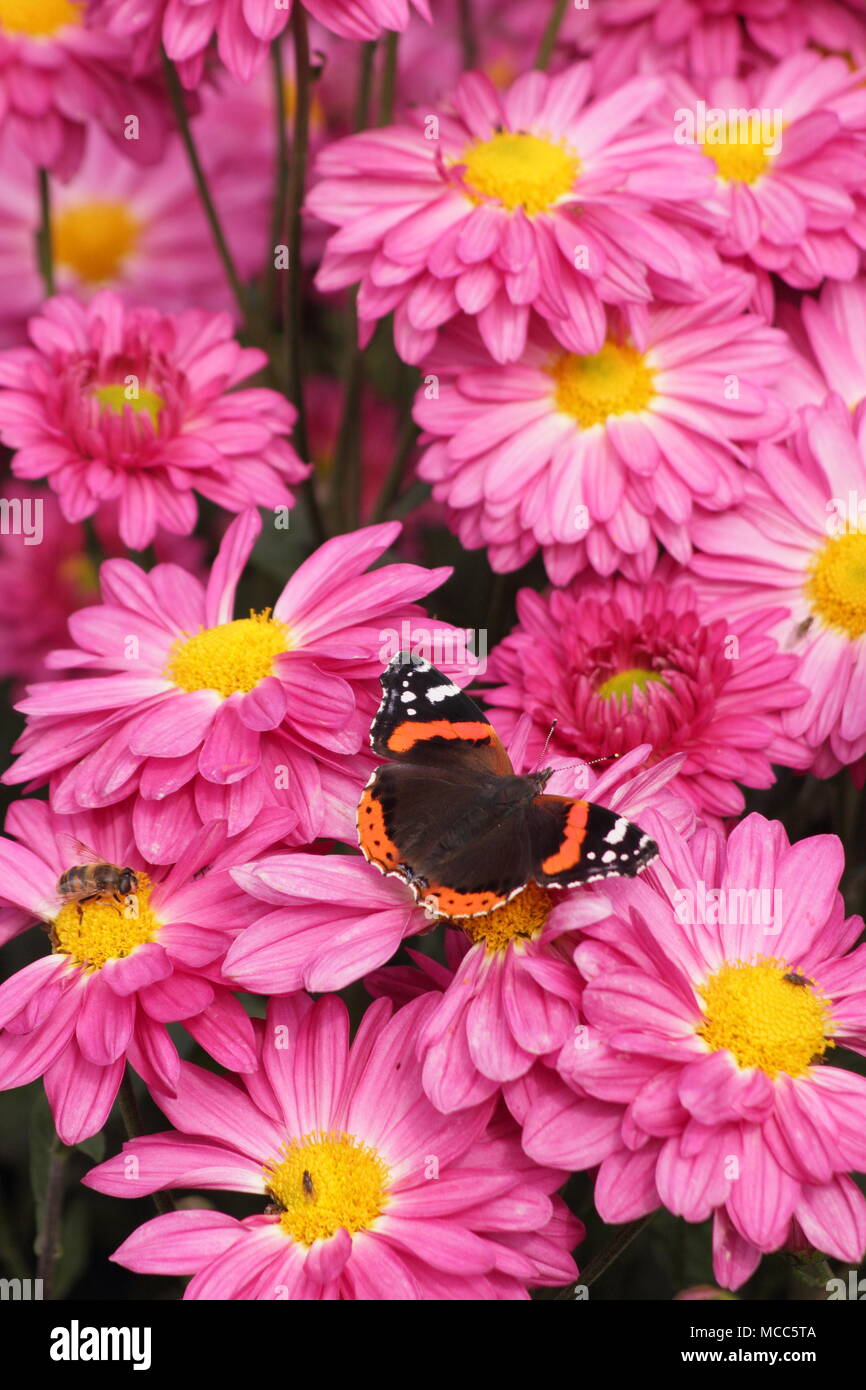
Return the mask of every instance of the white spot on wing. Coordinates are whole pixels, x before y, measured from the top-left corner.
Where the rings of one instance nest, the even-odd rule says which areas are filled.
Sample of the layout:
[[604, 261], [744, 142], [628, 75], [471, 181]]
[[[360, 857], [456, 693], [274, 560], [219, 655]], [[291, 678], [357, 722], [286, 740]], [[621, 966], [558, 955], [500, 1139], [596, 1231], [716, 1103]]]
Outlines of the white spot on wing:
[[455, 684], [448, 683], [443, 685], [429, 688], [425, 693], [428, 700], [432, 703], [437, 703], [451, 696], [459, 694], [459, 689]]
[[629, 821], [624, 817], [619, 817], [612, 828], [604, 838], [607, 844], [614, 845], [625, 839], [629, 826]]

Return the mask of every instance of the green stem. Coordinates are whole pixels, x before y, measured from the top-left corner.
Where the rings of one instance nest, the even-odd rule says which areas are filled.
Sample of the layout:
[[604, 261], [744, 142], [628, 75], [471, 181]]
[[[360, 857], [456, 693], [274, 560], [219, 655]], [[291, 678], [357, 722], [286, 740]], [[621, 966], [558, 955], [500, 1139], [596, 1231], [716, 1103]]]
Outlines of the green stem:
[[[130, 1139], [141, 1137], [144, 1131], [142, 1119], [129, 1072], [126, 1070], [118, 1092], [118, 1104], [127, 1134]], [[156, 1191], [150, 1195], [159, 1214], [165, 1214], [175, 1209], [171, 1198], [166, 1192]]]
[[309, 141], [309, 120], [311, 92], [309, 46], [306, 12], [301, 4], [294, 4], [291, 19], [294, 45], [296, 81], [293, 144], [288, 200], [289, 222], [289, 272], [287, 294], [287, 320], [285, 324], [288, 371], [289, 396], [297, 410], [294, 437], [297, 449], [303, 459], [308, 459], [309, 451], [303, 385], [302, 346], [302, 222], [301, 211], [304, 198]]
[[393, 118], [396, 85], [398, 44], [399, 36], [396, 32], [389, 32], [385, 40], [384, 54], [382, 70], [382, 83], [380, 91], [378, 119], [378, 126], [387, 126], [392, 122]]
[[459, 0], [458, 8], [459, 12], [459, 26], [464, 64], [468, 68], [474, 68], [477, 60], [478, 46], [471, 0]]
[[200, 200], [211, 231], [216, 248], [241, 316], [242, 323], [246, 323], [247, 307], [243, 288], [218, 216], [192, 134], [185, 103], [184, 92], [175, 65], [162, 48], [162, 59], [168, 92], [180, 135], [185, 148]]
[[335, 450], [331, 492], [331, 506], [337, 530], [351, 530], [358, 525], [360, 518], [360, 482], [361, 458], [360, 416], [364, 374], [363, 354], [357, 344], [357, 320], [354, 302], [350, 314], [348, 359], [344, 377], [345, 383], [343, 407]]
[[371, 519], [371, 524], [385, 519], [392, 505], [398, 497], [406, 466], [418, 435], [418, 428], [409, 413], [404, 421], [393, 460], [377, 500]]
[[539, 70], [545, 70], [552, 55], [567, 6], [567, 0], [554, 0], [553, 8], [542, 38], [534, 67]]
[[65, 1184], [65, 1166], [68, 1151], [56, 1136], [51, 1151], [41, 1227], [38, 1236], [37, 1278], [42, 1280], [42, 1298], [47, 1300], [53, 1297], [53, 1282], [56, 1263], [60, 1251], [63, 1199]]
[[358, 132], [367, 126], [372, 86], [373, 64], [376, 46], [376, 41], [369, 41], [361, 44], [359, 73], [355, 104], [353, 128], [354, 132]]
[[44, 286], [46, 299], [55, 294], [55, 282], [53, 258], [50, 185], [48, 171], [39, 167], [38, 174], [39, 206], [40, 218], [36, 234], [37, 262]]
[[272, 258], [268, 279], [267, 310], [269, 323], [273, 321], [277, 297], [277, 246], [285, 244], [287, 207], [290, 176], [290, 165], [285, 94], [285, 78], [280, 39], [276, 38], [271, 46], [271, 57], [273, 72], [277, 142], [277, 160], [275, 192], [271, 232]]
[[655, 1211], [644, 1217], [624, 1225], [611, 1242], [591, 1260], [575, 1283], [564, 1288], [556, 1296], [556, 1300], [572, 1300], [579, 1288], [590, 1287], [615, 1261], [646, 1228], [655, 1216]]

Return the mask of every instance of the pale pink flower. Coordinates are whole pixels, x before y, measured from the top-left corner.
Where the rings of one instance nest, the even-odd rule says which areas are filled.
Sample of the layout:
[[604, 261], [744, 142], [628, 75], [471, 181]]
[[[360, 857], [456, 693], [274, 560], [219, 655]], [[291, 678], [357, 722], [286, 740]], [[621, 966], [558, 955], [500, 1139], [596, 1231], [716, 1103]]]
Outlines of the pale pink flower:
[[575, 963], [587, 982], [582, 997], [583, 1024], [561, 1050], [554, 1070], [541, 1065], [506, 1097], [523, 1126], [523, 1146], [536, 1161], [575, 1169], [596, 1168], [595, 1205], [604, 1222], [625, 1223], [663, 1206], [693, 1223], [713, 1217], [714, 1277], [723, 1288], [737, 1288], [753, 1273], [763, 1254], [781, 1248], [796, 1226], [813, 1246], [833, 1257], [857, 1265], [866, 1247], [866, 1200], [847, 1172], [866, 1170], [866, 1079], [834, 1063], [839, 1047], [866, 1052], [866, 946], [853, 948], [864, 926], [860, 917], [846, 919], [838, 882], [844, 864], [841, 844], [832, 836], [815, 836], [790, 846], [782, 825], [752, 814], [725, 836], [702, 828], [649, 879], [604, 885], [612, 911], [575, 950]]
[[80, 678], [34, 685], [21, 705], [29, 725], [18, 742], [21, 758], [5, 775], [8, 781], [51, 779], [52, 806], [60, 811], [111, 805], [135, 794], [134, 829], [142, 853], [153, 862], [168, 862], [175, 846], [209, 820], [226, 819], [232, 835], [252, 824], [265, 807], [292, 807], [298, 815], [298, 842], [308, 844], [320, 834], [354, 836], [355, 808], [373, 760], [367, 746], [369, 726], [381, 695], [377, 676], [398, 647], [404, 626], [421, 633], [430, 622], [414, 602], [441, 584], [450, 571], [395, 563], [366, 572], [398, 538], [399, 523], [385, 524], [329, 540], [296, 570], [270, 609], [233, 619], [235, 590], [262, 525], [252, 510], [236, 518], [225, 535], [206, 586], [176, 565], [157, 565], [146, 574], [129, 560], [110, 560], [101, 567], [103, 605], [82, 610], [71, 618], [72, 649], [54, 654], [50, 665], [82, 673]]
[[688, 521], [696, 505], [724, 512], [742, 496], [745, 455], [740, 442], [777, 435], [790, 417], [777, 383], [794, 356], [785, 335], [745, 310], [751, 281], [739, 273], [725, 273], [700, 305], [656, 306], [632, 316], [632, 332], [617, 311], [607, 314], [606, 337], [600, 351], [587, 355], [565, 350], [536, 319], [518, 362], [500, 367], [491, 362], [470, 320], [463, 318], [444, 332], [424, 365], [425, 380], [416, 397], [415, 417], [433, 441], [419, 461], [419, 476], [432, 483], [434, 499], [445, 504], [464, 546], [485, 546], [495, 571], [518, 569], [541, 547], [548, 573], [555, 584], [566, 583], [586, 565], [607, 576], [617, 568], [644, 581], [655, 563], [659, 540], [682, 563], [690, 554]]
[[492, 1118], [492, 1101], [446, 1119], [428, 1103], [421, 1088], [413, 1036], [430, 1003], [419, 999], [392, 1017], [384, 1000], [369, 1007], [350, 1046], [348, 1012], [339, 998], [298, 996], [270, 1002], [267, 1018], [258, 1028], [260, 1068], [253, 1076], [225, 1080], [185, 1063], [176, 1095], [154, 1095], [175, 1130], [136, 1140], [87, 1175], [85, 1185], [118, 1197], [133, 1197], [173, 1186], [242, 1191], [270, 1201], [265, 1212], [239, 1220], [210, 1209], [178, 1211], [148, 1222], [132, 1234], [111, 1258], [139, 1272], [192, 1274], [184, 1299], [296, 1300], [473, 1300], [528, 1299], [528, 1287], [567, 1283], [577, 1275], [570, 1253], [584, 1232], [555, 1193], [565, 1174], [526, 1162], [516, 1126], [504, 1113]]
[[782, 652], [798, 659], [793, 678], [810, 692], [805, 702], [782, 713], [782, 730], [789, 738], [805, 742], [813, 752], [812, 771], [826, 777], [866, 755], [866, 486], [866, 411], [861, 405], [853, 417], [839, 396], [830, 396], [823, 407], [804, 406], [798, 431], [784, 445], [767, 443], [758, 447], [755, 472], [748, 476], [744, 502], [723, 515], [700, 514], [693, 519], [691, 530], [696, 552], [689, 566], [707, 616], [735, 619], [769, 607], [784, 609], [772, 630]]
[[[43, 1075], [58, 1134], [65, 1144], [75, 1144], [104, 1126], [128, 1061], [148, 1085], [172, 1091], [179, 1080], [180, 1057], [165, 1024], [177, 1021], [215, 1058], [234, 1071], [249, 1071], [256, 1065], [252, 1024], [220, 973], [220, 963], [233, 934], [256, 916], [255, 902], [237, 890], [228, 876], [227, 867], [269, 846], [291, 829], [295, 816], [287, 811], [266, 814], [243, 836], [227, 842], [224, 826], [212, 824], [175, 849], [176, 864], [166, 871], [146, 861], [135, 844], [130, 806], [59, 816], [40, 800], [13, 803], [6, 820], [7, 838], [0, 838], [0, 938], [5, 939], [38, 920], [50, 935], [50, 950], [0, 984], [0, 1090], [24, 1085]], [[103, 896], [80, 905], [60, 900], [57, 883], [65, 870], [87, 859], [79, 842], [105, 862], [135, 871], [138, 886], [120, 903]]]
[[798, 305], [780, 304], [777, 319], [787, 332], [800, 352], [792, 371], [786, 372], [780, 384], [786, 399], [798, 407], [805, 404], [822, 405], [829, 393], [839, 394], [852, 412], [866, 397], [866, 281], [862, 277], [848, 282], [826, 281], [817, 298], [804, 294]]
[[301, 482], [308, 472], [285, 437], [291, 431], [295, 410], [278, 392], [263, 388], [232, 390], [268, 361], [260, 349], [243, 348], [233, 339], [231, 318], [190, 309], [176, 315], [162, 315], [150, 307], [128, 307], [114, 291], [101, 291], [86, 307], [68, 295], [50, 299], [29, 326], [31, 345], [0, 352], [0, 440], [14, 451], [12, 469], [17, 477], [48, 480], [68, 520], [78, 521], [94, 514], [104, 502], [118, 503], [121, 536], [129, 547], [140, 550], [151, 542], [159, 526], [181, 535], [193, 531], [197, 516], [196, 492], [233, 512], [255, 505], [290, 508], [294, 498], [287, 485]]
[[366, 131], [329, 146], [318, 159], [319, 181], [307, 197], [310, 212], [339, 228], [330, 238], [316, 284], [325, 292], [358, 282], [359, 336], [366, 342], [378, 319], [394, 311], [395, 344], [403, 360], [417, 364], [431, 351], [438, 329], [461, 311], [476, 317], [483, 341], [497, 362], [515, 361], [523, 354], [531, 307], [546, 319], [563, 346], [579, 353], [597, 352], [605, 339], [604, 303], [646, 304], [656, 292], [675, 299], [701, 299], [706, 277], [717, 263], [708, 245], [674, 226], [681, 207], [694, 208], [710, 192], [709, 167], [695, 151], [675, 144], [667, 132], [640, 119], [661, 98], [659, 79], [635, 79], [610, 98], [588, 103], [589, 65], [576, 64], [554, 78], [536, 71], [524, 74], [501, 96], [482, 73], [463, 74], [447, 107], [434, 114], [414, 113], [412, 123]]

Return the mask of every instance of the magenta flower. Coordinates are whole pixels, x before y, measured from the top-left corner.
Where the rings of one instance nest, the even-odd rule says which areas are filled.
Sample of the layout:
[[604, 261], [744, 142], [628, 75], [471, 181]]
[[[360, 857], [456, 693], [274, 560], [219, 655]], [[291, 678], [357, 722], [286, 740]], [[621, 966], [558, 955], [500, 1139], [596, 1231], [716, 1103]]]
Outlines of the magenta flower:
[[752, 1274], [763, 1253], [782, 1247], [796, 1223], [808, 1242], [827, 1254], [857, 1265], [866, 1247], [866, 1200], [847, 1173], [866, 1169], [866, 1079], [833, 1063], [840, 1046], [866, 1052], [866, 947], [852, 948], [864, 926], [861, 918], [846, 918], [837, 885], [844, 864], [841, 846], [833, 836], [816, 836], [790, 846], [781, 824], [753, 814], [725, 836], [703, 828], [647, 882], [605, 885], [614, 911], [575, 952], [575, 962], [587, 981], [581, 1003], [585, 1021], [558, 1054], [558, 1074], [540, 1065], [509, 1101], [523, 1123], [523, 1146], [536, 1161], [576, 1169], [598, 1167], [594, 1199], [602, 1220], [619, 1224], [664, 1206], [692, 1223], [714, 1217], [714, 1277], [724, 1288], [736, 1288]]
[[822, 406], [830, 393], [839, 394], [852, 412], [866, 397], [866, 282], [862, 278], [848, 282], [826, 281], [818, 297], [803, 295], [797, 308], [789, 304], [779, 305], [779, 319], [793, 340], [800, 354], [793, 373], [786, 373], [782, 386], [786, 398], [797, 407], [808, 404]]
[[789, 738], [805, 742], [813, 752], [812, 771], [826, 777], [866, 755], [866, 534], [866, 412], [860, 407], [853, 417], [839, 396], [831, 396], [823, 407], [804, 407], [798, 432], [784, 445], [766, 444], [757, 448], [757, 469], [748, 479], [745, 501], [724, 515], [697, 515], [692, 524], [692, 537], [698, 550], [690, 565], [708, 617], [727, 615], [732, 619], [771, 607], [784, 609], [772, 632], [783, 651], [798, 658], [794, 678], [809, 691], [806, 701], [782, 713], [782, 730]]
[[[233, 934], [256, 916], [254, 901], [237, 890], [228, 875], [228, 867], [271, 845], [293, 826], [292, 812], [268, 812], [247, 834], [227, 843], [224, 826], [211, 824], [185, 844], [172, 869], [160, 869], [145, 860], [135, 844], [129, 807], [58, 816], [41, 800], [15, 802], [6, 817], [7, 838], [0, 841], [0, 939], [6, 939], [38, 920], [48, 929], [51, 951], [0, 984], [0, 1089], [11, 1089], [43, 1076], [58, 1133], [65, 1144], [76, 1143], [101, 1129], [114, 1102], [127, 1059], [148, 1085], [172, 1091], [178, 1081], [180, 1059], [165, 1024], [177, 1021], [218, 1061], [237, 1072], [255, 1067], [252, 1024], [220, 973], [220, 963]], [[61, 874], [84, 858], [78, 839], [104, 861], [137, 873], [137, 891], [119, 903], [104, 897], [80, 904], [63, 901], [57, 891]]]
[[639, 744], [651, 744], [655, 760], [681, 751], [686, 757], [670, 784], [703, 815], [739, 815], [745, 802], [738, 784], [768, 788], [776, 778], [771, 763], [804, 767], [811, 761], [808, 746], [783, 735], [779, 712], [796, 708], [807, 698], [807, 691], [792, 678], [798, 660], [778, 649], [770, 632], [785, 610], [765, 608], [733, 621], [705, 619], [699, 594], [668, 559], [658, 565], [645, 585], [624, 580], [577, 584], [544, 597], [527, 588], [517, 596], [519, 626], [492, 652], [484, 678], [496, 684], [483, 695], [496, 712], [497, 726], [507, 738], [525, 714], [533, 719], [526, 756], [540, 758], [554, 719], [557, 725], [550, 745], [559, 755], [595, 759], [619, 754]]
[[29, 723], [17, 746], [22, 756], [5, 775], [7, 781], [51, 780], [52, 805], [60, 812], [114, 804], [135, 793], [135, 837], [145, 858], [161, 864], [206, 821], [224, 818], [232, 835], [248, 827], [265, 807], [292, 807], [298, 817], [297, 842], [307, 844], [322, 834], [353, 837], [356, 804], [373, 759], [367, 748], [369, 725], [381, 696], [377, 678], [406, 628], [420, 633], [428, 620], [414, 602], [444, 581], [450, 571], [396, 563], [365, 573], [400, 535], [399, 523], [383, 524], [330, 540], [296, 570], [271, 609], [233, 620], [234, 591], [262, 525], [256, 512], [245, 512], [228, 528], [206, 586], [175, 565], [158, 565], [147, 574], [127, 560], [110, 560], [100, 568], [104, 604], [75, 613], [69, 627], [76, 648], [55, 654], [50, 664], [85, 672], [81, 679], [34, 685], [20, 706]]
[[576, 353], [597, 353], [605, 341], [604, 303], [646, 304], [656, 292], [678, 299], [701, 299], [706, 278], [718, 264], [707, 246], [674, 226], [680, 209], [709, 194], [708, 168], [695, 151], [674, 144], [668, 131], [640, 124], [641, 115], [660, 98], [659, 79], [639, 77], [608, 99], [587, 104], [591, 69], [579, 63], [556, 77], [525, 72], [502, 97], [482, 73], [463, 74], [448, 109], [437, 115], [415, 115], [415, 123], [366, 131], [329, 146], [318, 159], [319, 182], [307, 197], [308, 210], [340, 229], [330, 238], [316, 284], [326, 292], [361, 281], [358, 299], [359, 331], [366, 341], [378, 319], [393, 311], [396, 349], [406, 362], [419, 363], [431, 352], [438, 329], [461, 311], [477, 318], [481, 339], [497, 363], [517, 361], [524, 351], [531, 307], [546, 319], [562, 346]]
[[446, 503], [464, 546], [486, 546], [494, 570], [520, 568], [540, 545], [552, 582], [565, 583], [587, 564], [606, 575], [621, 567], [633, 577], [647, 579], [661, 543], [682, 563], [690, 555], [687, 523], [695, 505], [723, 512], [742, 496], [741, 441], [775, 436], [789, 419], [777, 383], [794, 356], [784, 334], [743, 309], [751, 292], [748, 278], [727, 271], [700, 305], [657, 307], [642, 313], [632, 334], [619, 314], [608, 315], [607, 336], [600, 351], [584, 355], [564, 350], [537, 320], [521, 356], [513, 365], [494, 366], [470, 323], [465, 319], [446, 330], [425, 363], [425, 382], [416, 399], [415, 418], [434, 440], [419, 462], [419, 474], [433, 485], [435, 499]]
[[294, 422], [294, 409], [279, 393], [267, 389], [231, 390], [268, 360], [259, 349], [243, 349], [233, 340], [231, 318], [192, 310], [165, 316], [150, 308], [127, 307], [114, 292], [103, 291], [85, 307], [66, 295], [50, 300], [29, 327], [32, 345], [0, 352], [0, 440], [15, 451], [11, 467], [16, 476], [32, 479], [47, 477], [69, 521], [93, 515], [106, 500], [118, 503], [121, 535], [128, 546], [140, 550], [152, 541], [158, 526], [183, 535], [194, 530], [197, 512], [194, 490], [233, 512], [253, 505], [291, 507], [294, 498], [285, 484], [300, 482], [309, 472], [285, 438]]
[[[824, 57], [807, 49], [740, 80], [727, 76], [695, 86], [674, 73], [669, 80], [664, 117], [674, 125], [675, 138], [693, 139], [715, 165], [715, 188], [704, 204], [708, 229], [717, 234], [719, 251], [725, 256], [744, 257], [799, 289], [817, 287], [826, 276], [844, 281], [857, 275], [862, 254], [866, 179], [866, 96], [861, 77], [840, 57]], [[724, 113], [717, 129], [703, 129], [698, 119], [699, 101], [707, 109]], [[740, 112], [764, 113], [753, 123], [743, 121]]]
[[127, 1239], [112, 1258], [137, 1272], [193, 1274], [184, 1299], [297, 1300], [526, 1299], [528, 1287], [561, 1284], [577, 1276], [570, 1252], [584, 1231], [554, 1193], [565, 1174], [526, 1164], [515, 1125], [504, 1114], [491, 1122], [492, 1102], [446, 1119], [424, 1099], [413, 1035], [430, 1004], [419, 999], [392, 1017], [385, 1001], [370, 1006], [351, 1045], [347, 1010], [338, 998], [301, 996], [271, 1002], [259, 1032], [260, 1068], [253, 1076], [227, 1081], [184, 1063], [177, 1096], [155, 1095], [176, 1130], [133, 1141], [86, 1176], [85, 1184], [113, 1196], [132, 1197], [174, 1186], [259, 1193], [271, 1203], [262, 1214], [238, 1220], [211, 1210], [178, 1211], [148, 1222]]
[[154, 83], [129, 77], [131, 49], [128, 39], [109, 32], [104, 23], [96, 22], [85, 0], [4, 0], [0, 8], [0, 133], [10, 146], [19, 148], [32, 163], [67, 179], [77, 168], [85, 147], [87, 127], [92, 123], [102, 124], [124, 156], [149, 165], [161, 157], [166, 129], [166, 103]]
[[[185, 86], [196, 87], [204, 72], [208, 49], [215, 37], [219, 59], [239, 81], [248, 82], [265, 63], [271, 42], [283, 32], [291, 17], [292, 1], [278, 5], [272, 0], [191, 0], [96, 0], [95, 11], [113, 33], [132, 38], [138, 62], [146, 67], [158, 57], [160, 43], [176, 63]], [[377, 39], [383, 29], [404, 31], [414, 7], [429, 20], [428, 0], [303, 0], [304, 8], [324, 26], [344, 38], [366, 40]]]

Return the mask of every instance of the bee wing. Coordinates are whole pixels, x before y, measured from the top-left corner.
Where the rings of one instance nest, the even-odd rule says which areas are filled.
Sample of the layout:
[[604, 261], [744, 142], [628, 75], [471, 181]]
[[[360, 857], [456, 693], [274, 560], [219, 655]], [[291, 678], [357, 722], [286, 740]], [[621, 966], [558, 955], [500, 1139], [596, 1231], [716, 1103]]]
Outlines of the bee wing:
[[68, 867], [75, 865], [87, 863], [91, 864], [105, 862], [105, 858], [79, 839], [66, 832], [59, 832], [56, 836], [56, 843], [63, 859], [70, 861]]

